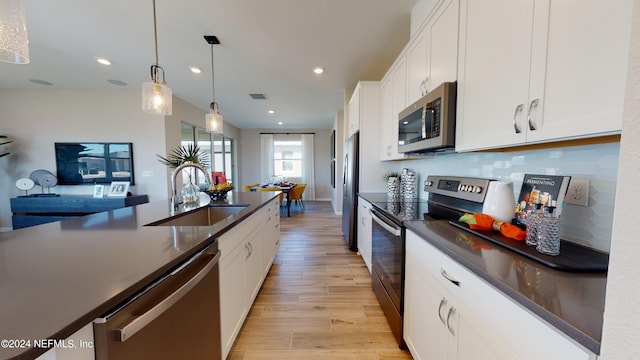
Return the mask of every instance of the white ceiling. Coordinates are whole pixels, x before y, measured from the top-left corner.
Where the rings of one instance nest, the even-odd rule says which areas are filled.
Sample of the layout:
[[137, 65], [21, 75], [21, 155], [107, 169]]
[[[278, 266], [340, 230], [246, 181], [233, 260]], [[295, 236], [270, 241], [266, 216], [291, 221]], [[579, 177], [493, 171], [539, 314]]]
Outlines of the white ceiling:
[[[202, 35], [216, 35], [222, 44], [214, 46], [216, 100], [225, 121], [241, 128], [292, 129], [331, 128], [336, 112], [343, 108], [345, 92], [353, 88], [358, 80], [379, 80], [408, 41], [410, 25], [410, 11], [417, 0], [156, 0], [157, 14], [159, 64], [165, 69], [167, 82], [174, 95], [206, 111], [212, 99], [210, 45], [205, 42]], [[139, 89], [142, 82], [149, 81], [149, 67], [155, 62], [152, 0], [60, 0], [52, 1], [24, 0], [30, 44], [30, 65], [0, 64], [0, 89], [79, 89], [122, 88], [107, 81], [114, 80], [124, 81], [128, 89]], [[95, 60], [98, 56], [108, 58], [113, 64], [109, 67], [100, 66]], [[268, 100], [252, 100], [248, 93], [264, 93]], [[311, 70], [316, 66], [325, 67], [325, 73], [318, 77]], [[199, 66], [204, 72], [198, 76], [189, 71], [189, 66]], [[44, 80], [54, 85], [48, 86], [31, 83], [30, 79]], [[275, 109], [275, 115], [268, 114], [267, 109]], [[284, 121], [284, 126], [277, 126], [276, 121]]]

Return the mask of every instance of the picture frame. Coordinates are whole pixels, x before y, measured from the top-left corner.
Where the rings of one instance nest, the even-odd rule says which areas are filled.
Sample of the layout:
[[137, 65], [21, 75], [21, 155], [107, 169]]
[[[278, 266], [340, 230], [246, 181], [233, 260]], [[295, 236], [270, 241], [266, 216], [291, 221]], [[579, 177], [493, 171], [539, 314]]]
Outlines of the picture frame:
[[128, 192], [128, 189], [131, 183], [127, 182], [123, 181], [124, 182], [117, 181], [113, 181], [115, 182], [111, 182], [108, 195], [110, 197], [126, 197]]
[[93, 197], [96, 198], [103, 198], [104, 196], [104, 185], [96, 185], [94, 186]]

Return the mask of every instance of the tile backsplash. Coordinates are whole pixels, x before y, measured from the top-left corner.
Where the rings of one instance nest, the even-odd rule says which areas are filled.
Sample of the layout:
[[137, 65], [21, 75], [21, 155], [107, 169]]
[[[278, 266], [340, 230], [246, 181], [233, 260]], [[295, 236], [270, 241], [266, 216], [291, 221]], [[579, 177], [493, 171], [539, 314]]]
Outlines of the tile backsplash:
[[[566, 204], [561, 217], [561, 238], [609, 253], [610, 247], [620, 143], [602, 144], [562, 147], [539, 150], [532, 150], [508, 152], [483, 152], [461, 153], [427, 156], [417, 160], [402, 160], [400, 169], [406, 167], [414, 170], [420, 174], [420, 184], [424, 181], [428, 175], [450, 175], [488, 178], [513, 182], [516, 199], [520, 191], [524, 174], [568, 175], [589, 180], [589, 198], [587, 207]], [[428, 194], [421, 190], [420, 197], [425, 199]]]

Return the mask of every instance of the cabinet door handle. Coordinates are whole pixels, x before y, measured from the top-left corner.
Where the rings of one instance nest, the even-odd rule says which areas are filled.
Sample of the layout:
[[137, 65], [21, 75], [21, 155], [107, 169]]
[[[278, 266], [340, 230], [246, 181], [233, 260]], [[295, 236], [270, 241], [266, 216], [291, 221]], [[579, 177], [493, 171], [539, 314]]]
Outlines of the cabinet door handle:
[[449, 274], [447, 272], [444, 268], [441, 268], [441, 275], [446, 278], [446, 279], [452, 283], [457, 286], [460, 286], [460, 282], [461, 281], [457, 280]]
[[518, 127], [517, 122], [517, 117], [519, 113], [523, 111], [524, 106], [523, 104], [519, 104], [516, 108], [514, 112], [513, 121], [514, 130], [516, 134], [517, 134], [521, 133], [521, 129]]
[[452, 316], [455, 314], [456, 310], [453, 306], [449, 310], [447, 317], [446, 324], [448, 328], [450, 333], [454, 336], [455, 336], [455, 332], [452, 326], [450, 321]]
[[533, 131], [538, 129], [532, 120], [532, 114], [537, 108], [539, 101], [539, 99], [535, 99], [533, 100], [532, 100], [529, 106], [528, 114], [527, 116], [529, 129]]
[[438, 316], [440, 319], [443, 325], [446, 325], [445, 319], [442, 313], [442, 310], [445, 306], [447, 302], [446, 298], [443, 297], [441, 300], [438, 310]]

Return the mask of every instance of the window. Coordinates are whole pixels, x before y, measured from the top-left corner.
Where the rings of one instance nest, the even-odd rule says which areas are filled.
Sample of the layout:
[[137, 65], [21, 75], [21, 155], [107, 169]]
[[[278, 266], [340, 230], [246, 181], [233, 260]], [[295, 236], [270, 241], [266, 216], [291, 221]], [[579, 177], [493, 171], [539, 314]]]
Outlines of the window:
[[[224, 172], [228, 182], [233, 182], [233, 139], [220, 135], [214, 135], [207, 133], [205, 129], [191, 125], [186, 123], [182, 123], [181, 145], [185, 146], [189, 144], [194, 144], [197, 138], [197, 145], [205, 152], [209, 154], [210, 163], [207, 168], [210, 172]], [[204, 183], [204, 178], [202, 174], [198, 174], [198, 183]], [[188, 181], [188, 177], [183, 176], [183, 182]]]
[[302, 177], [302, 140], [274, 140], [274, 170], [275, 174], [288, 178], [298, 178]]

